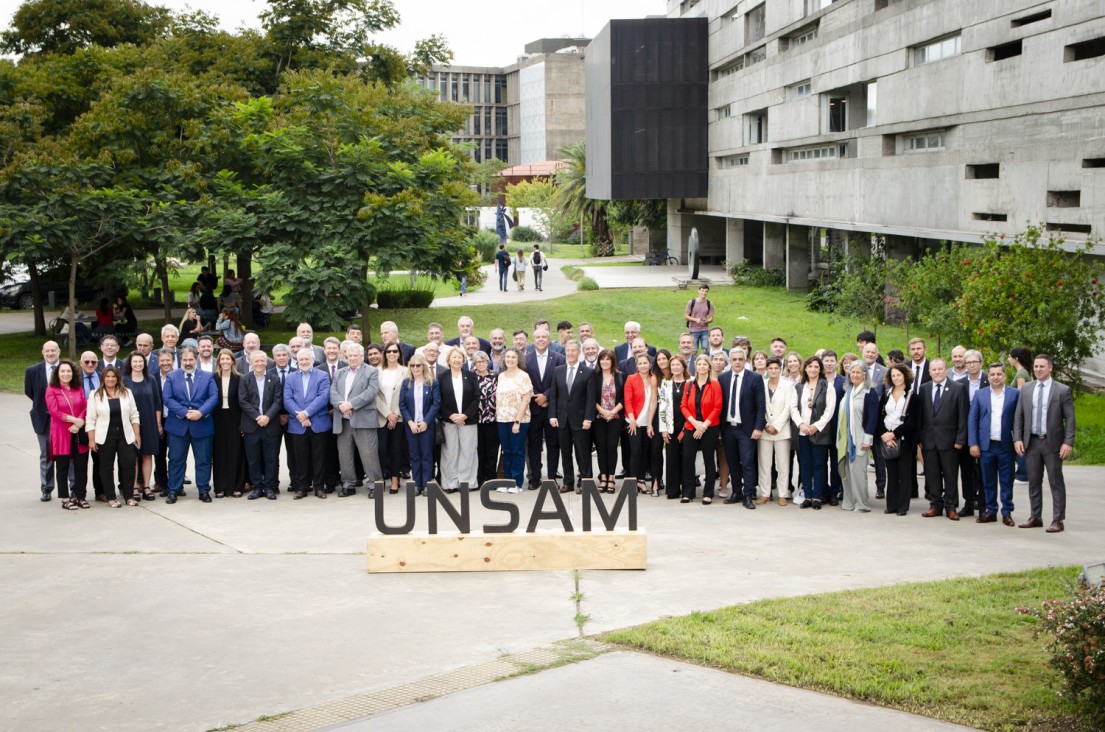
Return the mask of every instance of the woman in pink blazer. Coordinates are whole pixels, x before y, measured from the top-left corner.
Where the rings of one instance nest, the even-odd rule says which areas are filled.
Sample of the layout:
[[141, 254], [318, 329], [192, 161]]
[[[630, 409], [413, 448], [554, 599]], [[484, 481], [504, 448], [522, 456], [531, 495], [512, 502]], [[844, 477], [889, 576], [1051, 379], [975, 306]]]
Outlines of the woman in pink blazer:
[[[91, 507], [86, 500], [88, 449], [87, 435], [84, 431], [87, 402], [79, 380], [77, 367], [70, 360], [62, 360], [54, 370], [45, 394], [45, 402], [51, 417], [50, 430], [50, 452], [55, 463], [55, 480], [64, 511]], [[74, 469], [73, 496], [69, 496], [69, 475], [70, 463]]]

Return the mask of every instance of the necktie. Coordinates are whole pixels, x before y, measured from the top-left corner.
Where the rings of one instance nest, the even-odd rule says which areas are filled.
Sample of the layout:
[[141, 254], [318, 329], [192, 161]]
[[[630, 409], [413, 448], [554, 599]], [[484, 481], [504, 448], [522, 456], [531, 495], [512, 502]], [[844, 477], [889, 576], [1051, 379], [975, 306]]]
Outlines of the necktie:
[[280, 371], [279, 371], [281, 382], [282, 387], [284, 386], [286, 379], [287, 370], [282, 370]]
[[330, 364], [330, 376], [332, 381], [336, 379], [336, 366], [332, 364], [331, 366]]
[[186, 393], [188, 401], [191, 401], [192, 395], [193, 375], [189, 372], [186, 376]]
[[570, 366], [568, 370], [567, 379], [567, 389], [569, 394], [571, 393], [574, 380], [575, 370], [575, 366]]
[[1043, 421], [1043, 416], [1044, 394], [1045, 390], [1040, 382], [1037, 382], [1035, 389], [1036, 403], [1034, 411], [1034, 421], [1033, 433], [1039, 435], [1044, 434]]
[[914, 382], [919, 385], [921, 383], [922, 373], [920, 365], [914, 365], [915, 375]]
[[93, 390], [92, 378], [90, 374], [85, 374], [85, 395], [87, 399]]
[[936, 387], [935, 395], [933, 403], [933, 409], [934, 413], [938, 412], [940, 406], [941, 400], [941, 392], [942, 384], [938, 384]]
[[738, 397], [740, 386], [740, 382], [741, 374], [734, 374], [731, 384], [731, 393], [730, 398], [731, 402], [730, 417], [730, 422], [740, 423], [739, 414]]

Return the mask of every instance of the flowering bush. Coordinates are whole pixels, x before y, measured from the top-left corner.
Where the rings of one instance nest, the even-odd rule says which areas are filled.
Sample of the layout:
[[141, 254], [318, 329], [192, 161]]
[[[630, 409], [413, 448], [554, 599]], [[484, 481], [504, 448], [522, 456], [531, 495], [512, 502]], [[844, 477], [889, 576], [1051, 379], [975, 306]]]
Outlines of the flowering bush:
[[1082, 704], [1094, 722], [1105, 723], [1105, 587], [1080, 588], [1070, 600], [1051, 600], [1044, 603], [1040, 609], [1020, 608], [1019, 612], [1037, 618], [1039, 624], [1034, 637], [1046, 634], [1049, 638], [1048, 648], [1052, 654], [1050, 663], [1064, 677], [1065, 689], [1061, 693]]

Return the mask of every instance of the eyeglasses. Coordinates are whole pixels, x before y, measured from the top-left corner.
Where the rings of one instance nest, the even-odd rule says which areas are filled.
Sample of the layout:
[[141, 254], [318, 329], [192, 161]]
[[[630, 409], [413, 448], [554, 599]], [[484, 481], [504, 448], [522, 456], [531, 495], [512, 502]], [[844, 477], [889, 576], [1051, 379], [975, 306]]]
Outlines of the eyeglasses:
[[420, 364], [412, 364], [411, 363], [410, 368], [422, 368], [422, 365]]
[[386, 354], [398, 354], [399, 352], [398, 350], [394, 349], [390, 349], [385, 351]]
[[99, 362], [96, 360], [84, 360], [80, 362], [83, 364], [95, 364]]

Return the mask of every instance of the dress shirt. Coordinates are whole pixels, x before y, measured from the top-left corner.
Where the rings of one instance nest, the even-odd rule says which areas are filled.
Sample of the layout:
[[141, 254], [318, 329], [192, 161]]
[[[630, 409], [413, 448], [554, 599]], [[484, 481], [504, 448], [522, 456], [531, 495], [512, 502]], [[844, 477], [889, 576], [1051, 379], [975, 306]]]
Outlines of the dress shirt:
[[82, 372], [82, 386], [85, 394], [86, 400], [90, 398], [91, 393], [95, 391], [99, 386], [99, 375], [95, 372], [90, 374]]
[[888, 393], [885, 409], [884, 427], [889, 431], [894, 431], [903, 423], [903, 412], [906, 400], [910, 390], [907, 389], [900, 399], [895, 400], [892, 393]]
[[[969, 372], [965, 368], [962, 372], [958, 372], [953, 369], [947, 372], [947, 378], [951, 380], [956, 382], [964, 380], [969, 380]], [[973, 391], [972, 394], [973, 397]]]
[[215, 369], [215, 360], [216, 359], [212, 358], [206, 362], [201, 359], [197, 359], [197, 369], [210, 373], [214, 373]]
[[990, 397], [991, 405], [990, 428], [990, 438], [992, 443], [1000, 443], [1002, 438], [1001, 433], [1001, 428], [1002, 414], [1004, 402], [1004, 388], [999, 391], [992, 389]]
[[911, 363], [911, 370], [913, 371], [914, 379], [914, 383], [920, 385], [922, 382], [923, 372], [924, 366], [924, 362], [920, 363], [913, 362], [915, 363]]
[[264, 411], [263, 405], [264, 403], [264, 388], [266, 379], [264, 373], [260, 376], [254, 375], [259, 396], [258, 406], [258, 410], [263, 413]]
[[932, 382], [933, 386], [933, 397], [932, 395], [934, 409], [935, 410], [939, 401], [941, 401], [945, 395], [947, 388], [947, 381], [945, 378], [945, 381], [937, 383], [935, 380]]
[[185, 370], [186, 392], [186, 398], [190, 401], [192, 397], [192, 390], [194, 385], [193, 376], [194, 371], [189, 371]]
[[1048, 398], [1048, 392], [1051, 385], [1051, 378], [1044, 381], [1037, 380], [1035, 385], [1032, 399], [1034, 403], [1033, 423], [1031, 430], [1033, 434], [1046, 434], [1047, 428]]
[[545, 377], [545, 369], [549, 352], [547, 349], [543, 354], [535, 351], [540, 377], [543, 381]]
[[231, 378], [229, 373], [221, 376], [222, 395], [221, 406], [224, 409], [229, 408], [229, 400], [230, 396], [229, 391], [229, 386]]
[[423, 400], [423, 382], [417, 381], [412, 381], [412, 387], [414, 402], [414, 417], [413, 421], [417, 423], [424, 421]]
[[309, 371], [301, 371], [302, 388], [305, 401], [309, 398], [309, 389], [310, 375]]
[[981, 385], [981, 371], [977, 380], [973, 381], [972, 382], [968, 376], [965, 380], [969, 388], [969, 393], [968, 402], [974, 398]]
[[574, 365], [568, 365], [566, 376], [566, 384], [568, 393], [570, 394], [573, 386], [577, 368], [578, 368], [578, 363]]
[[454, 396], [456, 404], [456, 410], [459, 414], [464, 411], [461, 405], [463, 393], [463, 373], [455, 375], [451, 377]]
[[[344, 389], [344, 396], [343, 401], [348, 402], [349, 400], [349, 396], [353, 382], [357, 373], [357, 370], [350, 368], [346, 378]], [[343, 414], [342, 416], [347, 420], [351, 416]]]
[[741, 420], [740, 405], [739, 406], [741, 382], [745, 372], [742, 368], [742, 372], [732, 372], [730, 384], [730, 406], [728, 420], [731, 425], [737, 425], [741, 424]]

